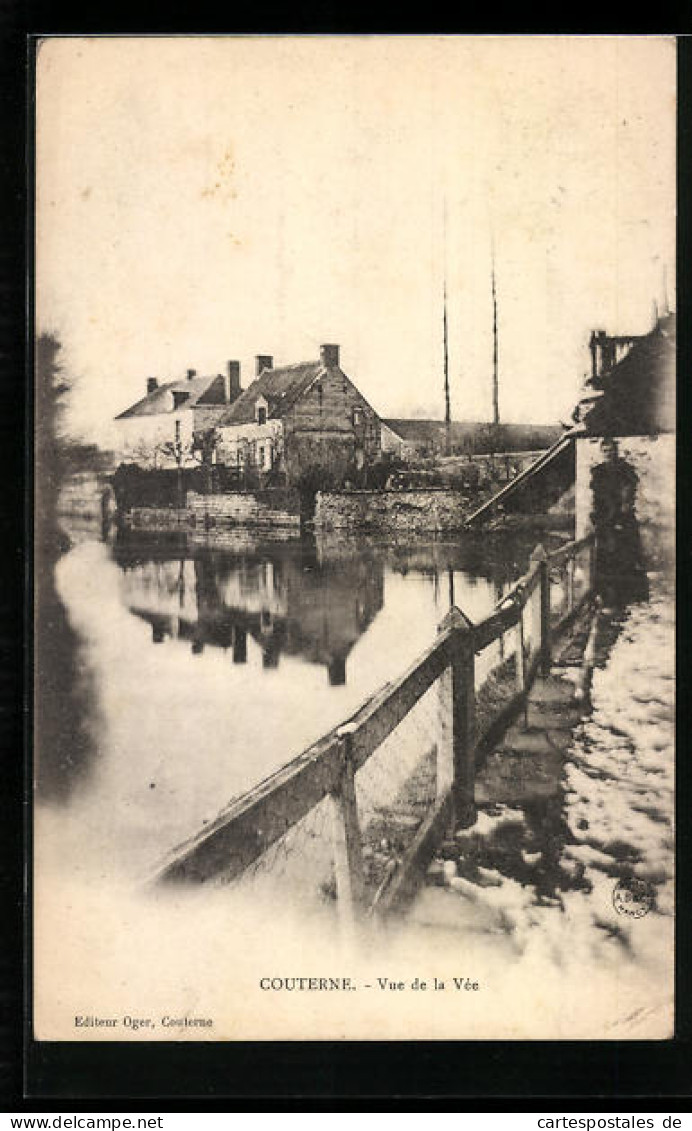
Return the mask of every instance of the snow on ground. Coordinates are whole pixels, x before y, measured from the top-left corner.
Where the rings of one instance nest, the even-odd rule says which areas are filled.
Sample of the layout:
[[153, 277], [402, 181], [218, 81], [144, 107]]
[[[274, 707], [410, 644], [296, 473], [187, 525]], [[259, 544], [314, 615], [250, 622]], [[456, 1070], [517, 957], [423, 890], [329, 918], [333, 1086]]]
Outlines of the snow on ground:
[[[594, 671], [590, 713], [575, 727], [554, 799], [484, 807], [475, 826], [456, 834], [457, 852], [447, 846], [445, 867], [432, 870], [438, 885], [423, 889], [412, 910], [410, 930], [437, 930], [441, 946], [458, 946], [468, 963], [495, 955], [490, 967], [508, 988], [527, 978], [535, 985], [552, 986], [552, 1006], [540, 1036], [577, 1036], [667, 1036], [672, 1032], [673, 955], [674, 785], [674, 631], [672, 599], [654, 577], [650, 602], [631, 606], [624, 614], [613, 646]], [[613, 899], [617, 881], [631, 877], [649, 882], [654, 900], [651, 910], [640, 918], [618, 912]]]
[[[633, 875], [655, 884], [657, 914], [670, 917], [673, 903], [674, 836], [672, 825], [674, 806], [674, 628], [671, 602], [664, 591], [655, 588], [649, 603], [630, 607], [605, 665], [594, 673], [592, 716], [577, 729], [567, 768], [566, 821], [576, 844], [565, 847], [565, 856], [582, 862], [592, 883], [597, 871], [611, 875]], [[632, 942], [638, 920], [630, 921], [629, 937]]]

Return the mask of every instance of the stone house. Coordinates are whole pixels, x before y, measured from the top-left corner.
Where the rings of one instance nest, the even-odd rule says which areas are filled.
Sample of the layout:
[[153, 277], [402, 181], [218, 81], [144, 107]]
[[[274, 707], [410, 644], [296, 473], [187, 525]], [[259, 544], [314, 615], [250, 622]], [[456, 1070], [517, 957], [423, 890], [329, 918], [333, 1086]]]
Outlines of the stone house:
[[217, 463], [232, 468], [254, 467], [261, 474], [281, 476], [289, 484], [299, 484], [314, 475], [338, 484], [376, 461], [380, 455], [380, 422], [377, 414], [339, 365], [339, 345], [327, 344], [321, 347], [319, 360], [275, 367], [271, 355], [257, 356], [255, 380], [221, 415], [216, 424], [215, 458]]
[[135, 463], [144, 468], [166, 468], [194, 466], [200, 461], [204, 437], [227, 408], [241, 394], [239, 361], [229, 361], [226, 373], [210, 377], [198, 376], [195, 370], [189, 369], [186, 378], [160, 384], [156, 378], [148, 378], [146, 385], [146, 395], [115, 418], [119, 438], [117, 455], [125, 463]]
[[673, 558], [675, 511], [675, 417], [676, 315], [667, 313], [648, 334], [628, 338], [610, 337], [600, 330], [591, 336], [592, 372], [587, 391], [574, 412], [576, 455], [575, 488], [575, 532], [581, 538], [596, 524], [627, 531], [628, 523], [635, 524], [645, 570], [670, 565]]
[[[647, 334], [610, 336], [600, 329], [591, 335], [592, 372], [583, 395], [573, 413], [573, 424], [538, 460], [469, 516], [469, 524], [480, 523], [509, 514], [556, 513], [569, 509], [577, 539], [587, 535], [595, 527], [601, 547], [613, 544], [612, 558], [638, 556], [641, 571], [670, 566], [673, 556], [675, 509], [675, 411], [676, 315], [667, 313]], [[623, 542], [618, 546], [612, 535], [623, 532]]]

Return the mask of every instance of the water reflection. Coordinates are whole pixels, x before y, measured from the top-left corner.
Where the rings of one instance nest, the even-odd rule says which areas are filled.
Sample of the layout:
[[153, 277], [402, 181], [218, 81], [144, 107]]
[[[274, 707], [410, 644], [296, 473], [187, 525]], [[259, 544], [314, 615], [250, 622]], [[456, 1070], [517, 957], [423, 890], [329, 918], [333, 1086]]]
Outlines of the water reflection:
[[373, 553], [334, 558], [318, 551], [315, 541], [305, 540], [295, 544], [260, 544], [236, 553], [183, 546], [175, 550], [155, 543], [148, 548], [123, 541], [116, 547], [115, 558], [121, 568], [123, 599], [130, 611], [151, 625], [152, 643], [162, 644], [169, 640], [189, 640], [191, 655], [201, 655], [207, 646], [230, 650], [233, 664], [246, 664], [248, 635], [259, 645], [264, 670], [277, 668], [283, 654], [326, 667], [330, 686], [346, 684], [347, 660], [351, 650], [382, 608], [384, 591], [384, 565]]
[[[93, 857], [138, 876], [167, 850], [214, 816], [225, 803], [274, 771], [355, 710], [382, 684], [397, 677], [429, 644], [452, 599], [475, 621], [490, 612], [505, 586], [525, 568], [533, 539], [471, 539], [461, 544], [383, 542], [326, 537], [280, 542], [229, 531], [222, 547], [197, 534], [119, 536], [112, 545], [84, 538], [62, 557], [57, 570], [57, 583], [94, 690], [88, 722], [96, 747], [86, 771], [78, 775], [69, 761], [60, 763], [61, 787], [45, 791], [39, 778], [39, 802], [52, 802], [55, 834], [54, 848], [79, 858], [87, 835]], [[52, 742], [45, 725], [43, 743]], [[41, 711], [50, 717], [45, 699]]]

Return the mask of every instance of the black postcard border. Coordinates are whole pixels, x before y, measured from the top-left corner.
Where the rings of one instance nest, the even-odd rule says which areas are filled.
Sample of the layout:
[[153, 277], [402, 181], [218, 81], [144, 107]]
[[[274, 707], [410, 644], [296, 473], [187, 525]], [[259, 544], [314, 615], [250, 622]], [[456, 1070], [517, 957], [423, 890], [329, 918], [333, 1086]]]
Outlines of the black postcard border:
[[[690, 779], [686, 706], [691, 632], [687, 569], [689, 561], [689, 389], [683, 376], [691, 372], [689, 274], [691, 252], [689, 191], [692, 156], [692, 43], [686, 37], [679, 40], [679, 436], [678, 507], [679, 568], [678, 639], [678, 888], [676, 1037], [665, 1042], [470, 1042], [273, 1042], [110, 1044], [33, 1041], [29, 1032], [31, 907], [25, 898], [26, 868], [23, 827], [31, 796], [22, 758], [22, 721], [28, 741], [31, 662], [29, 586], [30, 571], [31, 475], [30, 319], [25, 313], [30, 297], [32, 231], [30, 145], [24, 150], [32, 129], [32, 69], [36, 34], [112, 33], [114, 18], [107, 10], [69, 15], [2, 6], [2, 107], [8, 151], [0, 181], [10, 237], [0, 259], [4, 314], [0, 315], [0, 348], [5, 367], [6, 413], [0, 422], [7, 468], [2, 515], [3, 544], [2, 641], [6, 660], [0, 723], [5, 748], [2, 837], [3, 861], [9, 862], [0, 879], [2, 956], [0, 960], [0, 1097], [15, 1110], [106, 1109], [129, 1102], [141, 1110], [201, 1110], [221, 1100], [254, 1101], [289, 1110], [362, 1098], [371, 1108], [386, 1100], [388, 1109], [409, 1109], [418, 1101], [427, 1110], [452, 1100], [474, 1101], [473, 1107], [535, 1107], [537, 1098], [564, 1102], [595, 1101], [600, 1109], [657, 1103], [679, 1111], [674, 1101], [692, 1093], [690, 952]], [[338, 33], [350, 30], [332, 5], [324, 4], [311, 14], [306, 7], [284, 30]], [[274, 12], [238, 12], [233, 31], [267, 31], [283, 24]], [[120, 11], [116, 20], [121, 34], [140, 32]], [[22, 668], [24, 673], [24, 710], [19, 696]], [[22, 608], [27, 645], [22, 649]], [[413, 31], [428, 32], [423, 19]]]

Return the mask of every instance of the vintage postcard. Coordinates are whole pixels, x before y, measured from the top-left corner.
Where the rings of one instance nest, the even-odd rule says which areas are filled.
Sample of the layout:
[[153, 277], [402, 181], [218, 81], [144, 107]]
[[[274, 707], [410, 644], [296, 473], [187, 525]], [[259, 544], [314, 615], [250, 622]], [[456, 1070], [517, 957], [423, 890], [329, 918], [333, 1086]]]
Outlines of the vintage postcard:
[[355, 1039], [670, 1039], [674, 1033], [674, 667], [676, 39], [666, 36], [51, 36], [36, 42], [35, 217], [35, 657], [33, 847], [33, 1035], [37, 1041], [198, 1041]]

